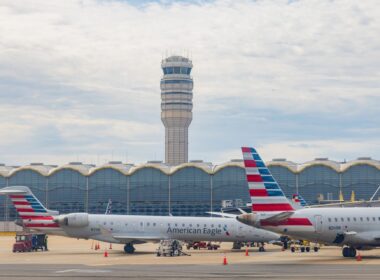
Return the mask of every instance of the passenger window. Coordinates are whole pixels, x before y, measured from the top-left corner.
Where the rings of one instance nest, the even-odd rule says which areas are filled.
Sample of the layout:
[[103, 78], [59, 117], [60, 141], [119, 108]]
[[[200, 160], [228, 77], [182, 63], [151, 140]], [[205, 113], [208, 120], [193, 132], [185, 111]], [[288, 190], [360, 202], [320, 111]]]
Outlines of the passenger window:
[[148, 221], [147, 226], [150, 226], [150, 223]]
[[179, 225], [175, 224], [176, 227]]
[[328, 218], [328, 222], [331, 222], [331, 218]]
[[356, 223], [356, 217], [355, 217], [353, 219]]
[[360, 221], [363, 221], [363, 217], [360, 217]]
[[341, 221], [344, 222], [344, 218], [342, 217], [341, 216]]
[[378, 217], [379, 222], [380, 221], [380, 217]]
[[168, 227], [172, 226], [170, 225], [172, 224], [168, 223]]
[[105, 222], [102, 224], [106, 225], [108, 223]]
[[113, 222], [109, 223], [112, 225], [113, 225]]
[[373, 217], [373, 221], [376, 221], [375, 217]]
[[219, 223], [218, 228], [221, 228], [221, 225]]
[[200, 227], [199, 223], [198, 225], [197, 223], [197, 227]]
[[140, 226], [143, 226], [143, 222], [140, 222]]
[[370, 221], [370, 219], [371, 218], [367, 217], [367, 221]]
[[192, 224], [189, 224], [189, 227], [192, 227]]
[[338, 222], [338, 220], [339, 219], [335, 218], [335, 222]]
[[347, 221], [350, 222], [350, 218], [348, 216]]
[[211, 226], [213, 229], [214, 225], [214, 224], [212, 224]]
[[153, 223], [153, 226], [156, 226], [156, 223]]
[[182, 224], [183, 227], [185, 227], [185, 224]]
[[205, 229], [207, 226], [205, 223], [204, 225]]

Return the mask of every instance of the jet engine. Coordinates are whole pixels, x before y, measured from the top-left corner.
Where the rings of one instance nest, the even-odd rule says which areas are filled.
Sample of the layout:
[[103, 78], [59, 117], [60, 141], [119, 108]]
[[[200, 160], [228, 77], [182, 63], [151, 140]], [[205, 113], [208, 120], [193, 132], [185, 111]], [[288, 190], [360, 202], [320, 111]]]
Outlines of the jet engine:
[[238, 221], [247, 225], [254, 226], [258, 224], [259, 220], [258, 216], [254, 213], [247, 213], [239, 215], [236, 218]]
[[61, 215], [55, 218], [54, 221], [58, 223], [60, 225], [70, 227], [85, 227], [89, 225], [89, 222], [88, 213], [70, 213], [72, 214], [62, 215]]

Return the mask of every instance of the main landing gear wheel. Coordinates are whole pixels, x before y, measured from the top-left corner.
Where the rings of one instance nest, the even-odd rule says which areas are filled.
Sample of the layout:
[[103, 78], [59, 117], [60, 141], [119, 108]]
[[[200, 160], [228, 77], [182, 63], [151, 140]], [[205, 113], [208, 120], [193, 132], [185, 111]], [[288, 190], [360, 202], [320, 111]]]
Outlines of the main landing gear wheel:
[[135, 251], [135, 249], [132, 243], [127, 243], [124, 247], [124, 249], [125, 253], [129, 254], [133, 254]]
[[342, 251], [343, 256], [345, 257], [349, 257], [353, 258], [356, 257], [356, 253], [357, 253], [356, 249], [352, 247], [344, 247]]

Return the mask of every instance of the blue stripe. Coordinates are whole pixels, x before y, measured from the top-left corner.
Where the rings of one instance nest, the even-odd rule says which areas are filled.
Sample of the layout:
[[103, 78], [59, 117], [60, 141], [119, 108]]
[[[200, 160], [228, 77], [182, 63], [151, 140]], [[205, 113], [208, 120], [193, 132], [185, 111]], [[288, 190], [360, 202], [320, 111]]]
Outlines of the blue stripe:
[[280, 189], [278, 184], [276, 183], [264, 183], [264, 185], [267, 190], [270, 189], [268, 190], [273, 189]]
[[267, 190], [268, 195], [271, 196], [284, 196], [283, 192], [280, 190]]
[[271, 174], [267, 168], [259, 168], [259, 173], [262, 175], [271, 175]]
[[34, 212], [41, 213], [46, 213], [47, 211], [43, 209], [34, 209], [33, 207]]
[[262, 160], [258, 154], [252, 154], [254, 160], [258, 160], [262, 161]]
[[265, 167], [266, 167], [263, 161], [256, 161], [256, 166], [260, 168]]
[[274, 178], [271, 176], [261, 176], [263, 180], [263, 182], [275, 182]]

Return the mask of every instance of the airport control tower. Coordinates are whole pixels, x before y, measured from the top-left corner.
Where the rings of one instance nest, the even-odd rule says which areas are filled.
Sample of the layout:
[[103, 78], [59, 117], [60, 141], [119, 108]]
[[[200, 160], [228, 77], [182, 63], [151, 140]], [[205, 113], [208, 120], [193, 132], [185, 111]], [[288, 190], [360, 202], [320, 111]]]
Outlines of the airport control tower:
[[162, 108], [161, 117], [162, 121], [165, 127], [165, 163], [172, 165], [177, 165], [183, 163], [188, 162], [188, 128], [192, 120], [192, 97], [193, 81], [190, 75], [192, 68], [192, 61], [187, 58], [180, 56], [171, 56], [161, 61], [161, 66], [163, 70], [164, 74], [161, 80], [161, 110]]

